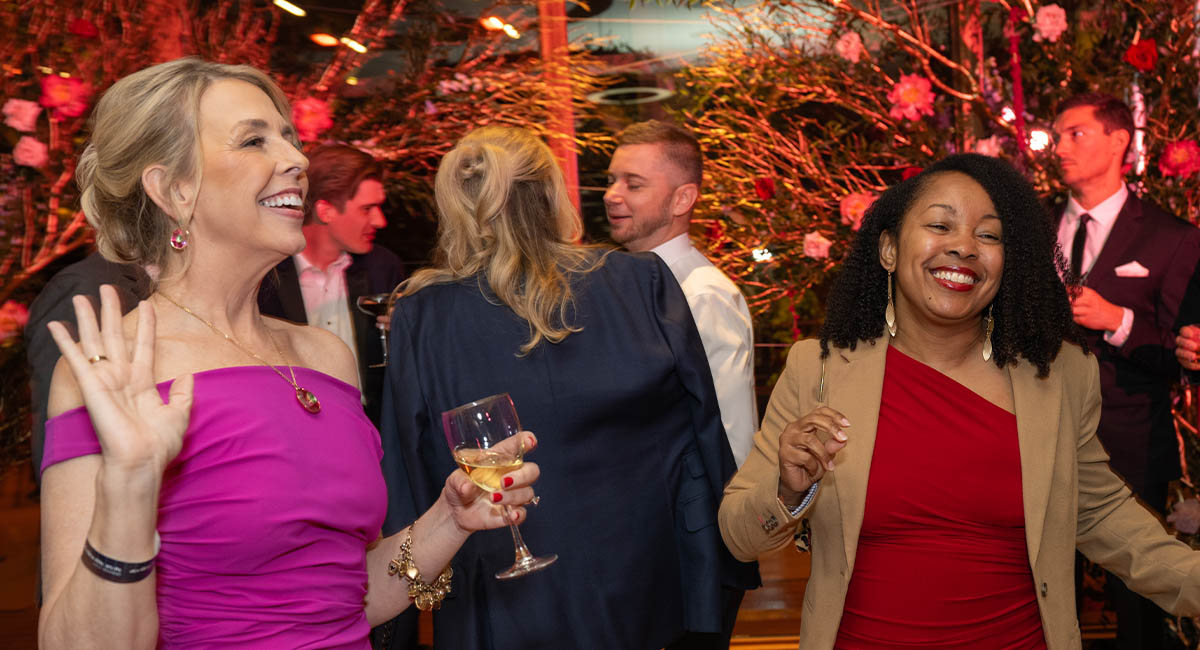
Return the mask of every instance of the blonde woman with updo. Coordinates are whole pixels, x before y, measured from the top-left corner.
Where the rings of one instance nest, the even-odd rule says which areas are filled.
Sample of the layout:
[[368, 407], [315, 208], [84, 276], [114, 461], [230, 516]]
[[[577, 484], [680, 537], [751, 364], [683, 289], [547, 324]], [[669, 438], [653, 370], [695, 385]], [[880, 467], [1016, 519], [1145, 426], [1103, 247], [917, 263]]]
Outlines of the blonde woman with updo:
[[[323, 330], [262, 317], [255, 298], [261, 280], [270, 268], [301, 249], [306, 157], [300, 152], [287, 100], [275, 83], [254, 68], [183, 59], [146, 68], [115, 83], [95, 107], [92, 138], [77, 167], [84, 208], [108, 259], [158, 267], [161, 271], [153, 294], [123, 319], [113, 287], [102, 287], [99, 320], [87, 299], [75, 297], [79, 342], [58, 322], [49, 327], [64, 356], [52, 379], [42, 481], [42, 548], [45, 595], [38, 634], [41, 648], [369, 648], [368, 629], [415, 602], [426, 609], [446, 595], [449, 559], [472, 531], [506, 525], [504, 517], [461, 472], [448, 473], [426, 513], [380, 540], [385, 503], [378, 436], [362, 411], [354, 356], [337, 337]], [[538, 467], [526, 463], [501, 501], [516, 506], [530, 501]]]
[[493, 575], [513, 562], [512, 542], [504, 530], [474, 535], [453, 560], [454, 594], [434, 616], [436, 649], [660, 650], [692, 631], [715, 641], [721, 627], [721, 584], [751, 588], [758, 579], [753, 565], [736, 563], [723, 547], [714, 522], [721, 489], [736, 467], [722, 426], [704, 350], [684, 296], [669, 268], [654, 254], [630, 254], [577, 244], [582, 225], [567, 195], [561, 173], [547, 146], [528, 130], [487, 126], [465, 136], [440, 164], [435, 187], [440, 224], [434, 265], [411, 276], [394, 308], [382, 421], [385, 477], [389, 485], [388, 533], [434, 502], [440, 478], [456, 467], [437, 416], [444, 411], [484, 396], [509, 392], [524, 426], [541, 432], [539, 505], [521, 531], [534, 552], [559, 555], [556, 564], [516, 580], [497, 581]]

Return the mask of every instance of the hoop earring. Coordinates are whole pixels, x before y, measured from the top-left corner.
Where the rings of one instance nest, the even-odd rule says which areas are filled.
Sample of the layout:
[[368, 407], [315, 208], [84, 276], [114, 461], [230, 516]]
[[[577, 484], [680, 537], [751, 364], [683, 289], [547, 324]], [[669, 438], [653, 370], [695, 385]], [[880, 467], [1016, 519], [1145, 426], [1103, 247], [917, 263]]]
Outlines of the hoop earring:
[[985, 320], [985, 335], [982, 350], [982, 357], [985, 362], [990, 361], [993, 355], [992, 335], [994, 327], [994, 323], [993, 312], [994, 304], [989, 306], [988, 313]]
[[892, 272], [888, 270], [887, 285], [887, 303], [884, 316], [887, 328], [891, 337], [895, 337], [897, 332], [895, 313], [892, 296]]
[[182, 251], [188, 246], [189, 242], [187, 238], [190, 233], [181, 227], [177, 227], [172, 233], [169, 239], [169, 243], [172, 248], [177, 251]]

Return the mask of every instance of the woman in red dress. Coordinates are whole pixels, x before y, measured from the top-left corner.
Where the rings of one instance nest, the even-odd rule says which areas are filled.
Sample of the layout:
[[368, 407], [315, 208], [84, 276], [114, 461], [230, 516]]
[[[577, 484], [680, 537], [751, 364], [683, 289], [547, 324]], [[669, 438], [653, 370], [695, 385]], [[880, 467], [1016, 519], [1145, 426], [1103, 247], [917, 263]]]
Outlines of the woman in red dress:
[[1095, 432], [1099, 414], [1098, 370], [1073, 323], [1068, 292], [1059, 280], [1052, 224], [1029, 183], [1005, 162], [967, 153], [945, 159], [885, 193], [869, 211], [832, 293], [820, 339], [796, 343], [774, 392], [751, 456], [728, 485], [719, 515], [723, 537], [736, 557], [747, 561], [798, 536], [812, 547], [812, 567], [801, 624], [802, 649], [910, 648], [1079, 648], [1073, 576], [1075, 546], [1170, 612], [1200, 613], [1200, 554], [1172, 538], [1111, 471]]

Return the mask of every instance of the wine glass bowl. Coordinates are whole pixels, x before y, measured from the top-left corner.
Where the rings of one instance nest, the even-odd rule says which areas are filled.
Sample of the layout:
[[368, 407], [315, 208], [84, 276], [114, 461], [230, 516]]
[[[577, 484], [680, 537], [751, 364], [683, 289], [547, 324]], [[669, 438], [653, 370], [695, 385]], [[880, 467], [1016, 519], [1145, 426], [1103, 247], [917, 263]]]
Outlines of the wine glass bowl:
[[[504, 475], [521, 468], [524, 453], [520, 423], [512, 401], [508, 394], [504, 393], [474, 401], [443, 413], [442, 418], [445, 435], [455, 461], [475, 484], [489, 493], [500, 492]], [[496, 574], [497, 579], [510, 579], [540, 570], [557, 561], [557, 555], [538, 557], [532, 555], [522, 539], [517, 525], [512, 522], [511, 510], [507, 504], [502, 507], [513, 537], [515, 549], [515, 561], [512, 566]]]
[[375, 325], [379, 332], [382, 348], [382, 363], [372, 364], [368, 367], [374, 368], [385, 367], [388, 361], [388, 349], [387, 328], [382, 324], [378, 322], [378, 317], [387, 314], [392, 304], [392, 292], [365, 294], [358, 297], [355, 302], [359, 311], [375, 318]]

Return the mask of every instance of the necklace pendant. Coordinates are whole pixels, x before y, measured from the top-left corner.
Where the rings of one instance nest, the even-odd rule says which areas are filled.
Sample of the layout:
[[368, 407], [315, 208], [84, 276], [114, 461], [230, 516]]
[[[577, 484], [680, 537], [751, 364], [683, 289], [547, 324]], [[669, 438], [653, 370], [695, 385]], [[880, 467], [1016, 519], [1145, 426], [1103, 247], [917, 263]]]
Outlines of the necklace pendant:
[[297, 400], [304, 409], [311, 413], [315, 414], [319, 412], [321, 408], [318, 398], [310, 391], [297, 385], [295, 389]]

